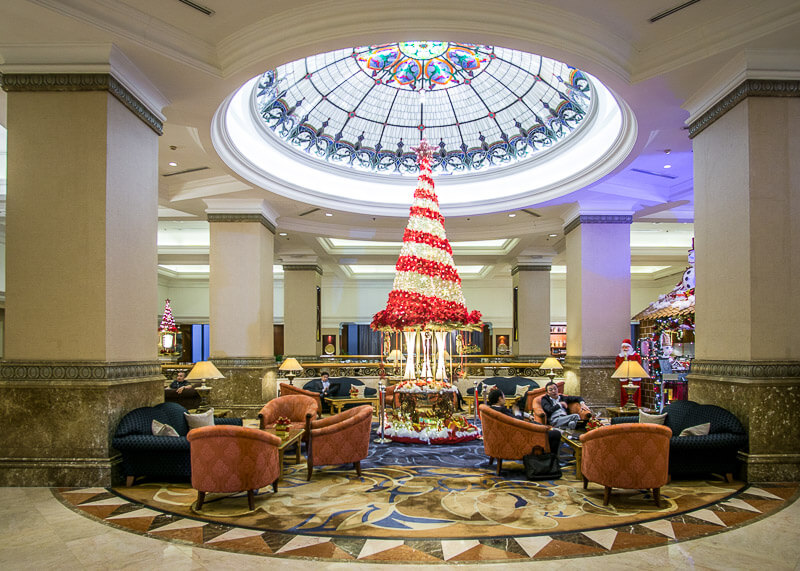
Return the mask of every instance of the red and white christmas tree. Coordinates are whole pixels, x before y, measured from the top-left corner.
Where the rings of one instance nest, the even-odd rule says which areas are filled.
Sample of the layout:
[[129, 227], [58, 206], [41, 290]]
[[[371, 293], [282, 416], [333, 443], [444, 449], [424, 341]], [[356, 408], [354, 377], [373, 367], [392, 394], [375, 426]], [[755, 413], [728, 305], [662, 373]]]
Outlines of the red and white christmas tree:
[[446, 235], [444, 223], [431, 175], [431, 164], [433, 148], [423, 139], [415, 150], [420, 171], [408, 222], [404, 233], [403, 244], [397, 264], [393, 287], [385, 309], [375, 314], [372, 323], [372, 329], [389, 330], [430, 329], [459, 329], [479, 324], [481, 319], [480, 311], [468, 312], [461, 286], [461, 281], [452, 258], [452, 249]]
[[167, 331], [172, 332], [176, 332], [177, 328], [173, 317], [169, 299], [165, 299], [165, 307], [164, 314], [159, 327], [159, 331], [162, 332]]

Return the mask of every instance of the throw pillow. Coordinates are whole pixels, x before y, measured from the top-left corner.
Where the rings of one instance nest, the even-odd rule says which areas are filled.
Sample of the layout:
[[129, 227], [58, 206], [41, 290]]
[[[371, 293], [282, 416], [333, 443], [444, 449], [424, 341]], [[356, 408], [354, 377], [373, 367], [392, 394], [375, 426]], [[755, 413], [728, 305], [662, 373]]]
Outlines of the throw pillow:
[[358, 391], [356, 397], [357, 398], [365, 398], [365, 394], [366, 386], [362, 385], [353, 385], [357, 390]]
[[710, 431], [710, 422], [684, 429], [679, 435], [679, 437], [690, 436], [699, 436], [708, 435]]
[[514, 396], [518, 397], [522, 397], [526, 395], [529, 389], [528, 385], [516, 385], [515, 395]]
[[664, 425], [667, 413], [661, 414], [649, 414], [639, 410], [639, 423], [649, 423], [653, 424]]
[[162, 436], [178, 437], [180, 436], [177, 432], [171, 425], [165, 424], [153, 419], [151, 425], [151, 430], [153, 435]]
[[186, 419], [189, 427], [189, 429], [199, 428], [205, 426], [210, 426], [214, 425], [214, 409], [210, 408], [207, 412], [195, 414], [183, 413]]

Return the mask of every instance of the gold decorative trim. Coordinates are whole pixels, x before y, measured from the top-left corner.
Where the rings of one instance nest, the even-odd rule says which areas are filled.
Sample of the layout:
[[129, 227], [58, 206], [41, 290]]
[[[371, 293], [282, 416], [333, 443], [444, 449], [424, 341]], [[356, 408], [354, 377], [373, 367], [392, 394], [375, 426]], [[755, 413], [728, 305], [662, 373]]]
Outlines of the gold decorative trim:
[[565, 365], [576, 368], [606, 368], [615, 369], [615, 357], [597, 356], [566, 356], [564, 363]]
[[155, 361], [113, 362], [91, 361], [25, 361], [5, 360], [0, 362], [0, 379], [6, 381], [108, 381], [151, 378], [156, 377], [163, 378], [160, 362]]
[[723, 381], [733, 381], [733, 378], [760, 380], [768, 380], [772, 382], [776, 379], [800, 380], [800, 361], [741, 361], [693, 360], [690, 375], [726, 377]]
[[549, 264], [545, 265], [516, 265], [512, 267], [511, 274], [513, 276], [520, 272], [525, 271], [545, 271], [550, 272], [553, 267]]
[[321, 276], [323, 275], [323, 269], [318, 265], [313, 265], [305, 264], [307, 265], [299, 264], [286, 264], [282, 266], [285, 272], [288, 271], [314, 271]]
[[270, 231], [273, 235], [276, 234], [276, 228], [264, 215], [257, 213], [207, 213], [207, 219], [209, 223], [215, 222], [216, 223], [256, 222], [261, 224]]
[[689, 138], [692, 139], [705, 129], [716, 121], [742, 101], [749, 97], [800, 97], [800, 80], [779, 80], [747, 79], [720, 100], [712, 107], [689, 125]]
[[2, 74], [1, 80], [3, 89], [7, 92], [52, 92], [107, 91], [124, 105], [155, 132], [160, 136], [163, 132], [163, 122], [157, 117], [134, 95], [121, 84], [111, 74], [100, 74], [84, 73], [66, 74], [50, 73], [46, 74], [24, 73]]
[[219, 368], [275, 368], [276, 362], [274, 357], [261, 358], [241, 357], [215, 358], [213, 357], [209, 359]]
[[567, 224], [564, 228], [565, 235], [569, 233], [580, 225], [583, 224], [632, 224], [632, 215], [579, 215]]

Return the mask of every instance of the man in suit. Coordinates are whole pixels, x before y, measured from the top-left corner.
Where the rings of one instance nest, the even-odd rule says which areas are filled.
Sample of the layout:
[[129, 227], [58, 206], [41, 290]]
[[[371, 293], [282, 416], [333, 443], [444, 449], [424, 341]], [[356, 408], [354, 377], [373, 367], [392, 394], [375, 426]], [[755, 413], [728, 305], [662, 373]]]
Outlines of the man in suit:
[[547, 422], [554, 427], [565, 427], [574, 430], [581, 419], [579, 414], [569, 414], [567, 411], [567, 405], [573, 403], [580, 403], [582, 412], [587, 412], [591, 413], [581, 396], [570, 396], [560, 395], [556, 383], [551, 381], [546, 384], [546, 394], [542, 397], [541, 402], [542, 408], [546, 415]]
[[[522, 420], [528, 420], [534, 424], [538, 424], [531, 415], [522, 411], [515, 405], [513, 411], [505, 406], [505, 394], [499, 389], [495, 388], [489, 392], [487, 399], [487, 404], [493, 409], [506, 415]], [[554, 429], [550, 429], [547, 433], [550, 451], [558, 453], [561, 439], [561, 431]]]

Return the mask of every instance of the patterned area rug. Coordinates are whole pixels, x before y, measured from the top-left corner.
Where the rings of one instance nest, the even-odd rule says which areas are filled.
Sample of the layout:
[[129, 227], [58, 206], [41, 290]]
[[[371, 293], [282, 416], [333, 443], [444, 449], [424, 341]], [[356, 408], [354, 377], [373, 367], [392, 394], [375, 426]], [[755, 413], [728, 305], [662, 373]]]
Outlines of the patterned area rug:
[[188, 484], [142, 483], [131, 488], [58, 489], [54, 493], [67, 505], [118, 527], [164, 539], [186, 541], [212, 548], [275, 556], [346, 560], [406, 562], [490, 561], [582, 556], [650, 547], [724, 531], [780, 509], [797, 496], [797, 484], [748, 487], [740, 482], [709, 481], [677, 481], [662, 489], [662, 507], [656, 508], [648, 491], [614, 490], [610, 506], [602, 506], [603, 488], [593, 483], [584, 491], [565, 448], [564, 478], [549, 482], [525, 481], [520, 463], [506, 462], [502, 476], [496, 476], [478, 442], [444, 447], [373, 443], [370, 458], [362, 464], [362, 479], [349, 467], [316, 468], [311, 482], [306, 482], [305, 465], [287, 465], [277, 493], [266, 487], [256, 496], [256, 511], [249, 512], [245, 494], [210, 495], [200, 514], [191, 509], [197, 494]]

